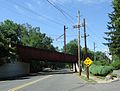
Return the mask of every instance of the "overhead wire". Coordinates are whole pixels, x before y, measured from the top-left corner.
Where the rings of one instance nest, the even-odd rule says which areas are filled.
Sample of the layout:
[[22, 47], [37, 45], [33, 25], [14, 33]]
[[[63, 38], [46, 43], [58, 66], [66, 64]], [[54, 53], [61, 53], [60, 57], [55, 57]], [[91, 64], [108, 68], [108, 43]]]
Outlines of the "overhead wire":
[[[23, 15], [29, 18], [31, 17], [28, 17], [28, 16], [15, 11], [13, 12], [20, 14], [18, 15]], [[53, 35], [56, 36], [60, 36], [58, 35]], [[4, 7], [7, 9], [9, 8]], [[32, 16], [31, 18], [33, 18]], [[10, 6], [10, 5], [9, 4], [9, 6]], [[60, 41], [59, 40], [59, 42], [60, 42]]]
[[[71, 12], [71, 8], [70, 10], [71, 4], [69, 8], [66, 8], [65, 5], [62, 5], [65, 3], [60, 0], [56, 0], [57, 5], [61, 5], [59, 6], [64, 7], [65, 10]], [[76, 19], [73, 17], [72, 17], [69, 13], [69, 15], [72, 19]], [[73, 1], [71, 0], [71, 2], [75, 2]], [[73, 9], [75, 8], [74, 6]], [[55, 0], [51, 0], [53, 1]], [[73, 6], [73, 3], [72, 4]]]
[[[60, 7], [64, 7], [65, 10], [70, 11], [71, 11], [71, 10], [67, 8], [63, 5], [64, 3], [62, 1], [58, 0], [56, 0], [56, 4], [62, 6]], [[54, 0], [52, 0], [52, 1], [53, 1]], [[71, 17], [72, 17], [72, 16], [71, 15]]]
[[[99, 45], [105, 46], [98, 40], [95, 39], [99, 36], [97, 36], [90, 28], [87, 30], [91, 30], [92, 32], [93, 33], [94, 33], [94, 37], [92, 36], [91, 36], [87, 39], [91, 40], [89, 42], [91, 41], [92, 43], [96, 42], [97, 44], [99, 41]], [[99, 47], [99, 49], [103, 50], [101, 47], [97, 46], [98, 49]], [[88, 25], [85, 26], [88, 28]], [[83, 37], [82, 35], [81, 37]], [[89, 33], [89, 35], [90, 35], [90, 34]], [[92, 37], [92, 38], [91, 39], [91, 37]], [[93, 39], [94, 39], [94, 40], [93, 41]]]
[[10, 3], [11, 3], [15, 4], [24, 9], [32, 13], [33, 14], [38, 16], [49, 21], [59, 25], [64, 25], [64, 24], [54, 20], [42, 15], [42, 14], [39, 13], [34, 11], [35, 10], [32, 10], [20, 4], [16, 3], [17, 2], [10, 0], [12, 1], [6, 0], [7, 1]]
[[[19, 4], [14, 1], [5, 0], [9, 2], [8, 3], [14, 4], [20, 7], [21, 8], [22, 8], [36, 15], [36, 13], [38, 17], [39, 16], [44, 18], [46, 17], [42, 16], [38, 13], [24, 6]], [[24, 14], [22, 14], [18, 12], [14, 11], [17, 13], [25, 16], [30, 18], [30, 17]], [[49, 20], [52, 22], [56, 23], [57, 22], [53, 21]], [[69, 35], [72, 36], [74, 35]], [[32, 16], [31, 18], [33, 18]], [[60, 23], [60, 25], [61, 25], [61, 24]], [[62, 42], [63, 42], [63, 41], [62, 40]]]
[[[64, 10], [71, 11], [72, 10], [69, 10], [65, 7], [64, 6], [65, 5], [62, 5], [58, 3], [56, 4], [57, 3], [53, 3], [57, 6], [56, 7], [60, 8], [66, 15], [69, 15], [67, 16], [73, 20], [74, 19], [76, 19], [70, 15], [70, 14], [66, 12], [67, 11]], [[64, 8], [65, 10], [62, 9], [62, 8], [61, 9], [58, 5], [62, 6], [63, 7], [64, 7]], [[61, 2], [58, 0], [57, 0], [57, 2]]]
[[[19, 4], [13, 1], [6, 0], [9, 1], [11, 3], [13, 3], [26, 10], [34, 14], [46, 19], [50, 21], [51, 22], [61, 25], [63, 25], [63, 24], [50, 19], [51, 18], [48, 18], [44, 16], [43, 16], [40, 14], [28, 8], [26, 8], [26, 7]], [[66, 15], [63, 13], [64, 12], [59, 9], [61, 12], [62, 13], [64, 14], [62, 15]], [[50, 0], [46, 0], [48, 1]], [[97, 42], [98, 42], [98, 41], [97, 40]]]
[[[10, 3], [13, 3], [19, 6], [19, 7], [24, 9], [34, 14], [38, 14], [37, 15], [42, 17], [54, 23], [56, 23], [60, 25], [64, 25], [63, 24], [52, 20], [47, 18], [48, 17], [43, 16], [36, 12], [28, 8], [26, 8], [26, 7], [19, 4], [13, 1], [9, 2], [9, 0], [6, 0]], [[29, 16], [25, 15], [26, 16], [28, 17]], [[20, 13], [19, 12], [19, 14], [20, 14]], [[23, 15], [23, 14], [22, 13], [22, 15]], [[33, 17], [31, 17], [31, 18], [32, 18]], [[69, 26], [69, 28], [70, 28], [70, 27]], [[29, 18], [30, 18], [30, 17], [29, 17]]]
[[[71, 23], [75, 23], [72, 21], [73, 19], [69, 14], [59, 7], [53, 2], [48, 0], [46, 0], [52, 6], [60, 12], [65, 18], [69, 19]], [[68, 17], [70, 17], [68, 18]], [[70, 19], [69, 18], [70, 18]]]
[[[6, 7], [3, 8], [5, 9], [9, 10], [8, 9], [16, 14], [22, 15], [33, 20], [34, 20], [34, 18], [22, 13], [18, 12], [14, 10], [12, 10]], [[53, 36], [57, 36], [56, 37], [60, 35], [52, 35], [49, 37]], [[8, 4], [7, 5], [11, 7], [10, 3]], [[36, 22], [39, 22], [37, 19]], [[1, 5], [0, 7], [2, 8]], [[42, 23], [43, 23], [43, 22], [42, 21]], [[47, 24], [47, 23], [46, 22], [46, 24]]]
[[91, 35], [93, 35], [92, 38], [94, 35], [95, 39], [94, 37], [95, 40], [101, 44], [101, 43], [98, 39], [96, 40], [96, 38], [97, 38], [101, 39], [102, 38], [97, 35], [95, 35], [97, 34], [93, 32], [91, 28], [87, 26], [88, 30], [92, 31], [93, 34]]
[[87, 28], [90, 30], [91, 30], [95, 37], [96, 36], [100, 38], [101, 38], [101, 37], [97, 35], [96, 34], [87, 24]]

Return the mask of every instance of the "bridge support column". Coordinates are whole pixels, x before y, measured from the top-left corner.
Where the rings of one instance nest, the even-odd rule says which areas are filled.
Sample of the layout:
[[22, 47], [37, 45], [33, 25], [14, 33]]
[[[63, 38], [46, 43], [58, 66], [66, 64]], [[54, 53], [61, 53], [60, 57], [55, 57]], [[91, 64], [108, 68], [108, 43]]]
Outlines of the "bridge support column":
[[79, 72], [79, 70], [78, 63], [73, 63], [73, 71], [75, 72]]
[[73, 63], [72, 66], [73, 64], [72, 68], [73, 66], [73, 71], [76, 72], [77, 72], [76, 68], [76, 64], [75, 66], [76, 63]]

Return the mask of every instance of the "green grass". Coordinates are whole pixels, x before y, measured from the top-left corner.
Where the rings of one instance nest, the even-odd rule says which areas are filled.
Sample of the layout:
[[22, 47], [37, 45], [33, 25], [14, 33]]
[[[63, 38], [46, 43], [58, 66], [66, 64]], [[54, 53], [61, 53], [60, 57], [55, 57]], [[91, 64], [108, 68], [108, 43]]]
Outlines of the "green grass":
[[85, 76], [80, 76], [80, 78], [88, 82], [89, 83], [97, 83], [95, 80], [91, 79], [89, 79]]
[[[98, 76], [92, 75], [94, 74], [89, 73], [89, 76], [94, 77], [95, 76], [95, 77], [100, 79], [103, 80], [105, 79], [105, 76]], [[84, 73], [82, 74], [86, 75], [86, 72], [85, 71], [81, 73]], [[86, 80], [88, 79], [86, 78], [85, 78]], [[91, 78], [91, 80], [92, 80], [92, 79]], [[94, 81], [94, 80], [93, 79], [93, 81]], [[96, 81], [95, 80], [95, 82], [96, 82]]]
[[[82, 80], [83, 80], [89, 83], [98, 83], [94, 80], [89, 78], [89, 81], [88, 78], [85, 76], [79, 76], [78, 72], [77, 74]], [[83, 74], [85, 74], [84, 72]]]

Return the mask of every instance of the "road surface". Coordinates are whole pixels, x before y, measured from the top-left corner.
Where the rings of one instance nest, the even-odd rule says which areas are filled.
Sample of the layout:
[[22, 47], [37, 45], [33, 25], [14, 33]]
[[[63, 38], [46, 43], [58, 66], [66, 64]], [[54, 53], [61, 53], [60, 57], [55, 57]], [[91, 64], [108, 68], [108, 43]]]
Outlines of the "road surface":
[[71, 72], [67, 69], [65, 69], [61, 70], [52, 72], [41, 72], [37, 74], [33, 74], [29, 76], [19, 78], [15, 79], [8, 80], [4, 81], [0, 81], [0, 91], [120, 91], [120, 81], [113, 82], [108, 84], [99, 84], [95, 83], [93, 84], [87, 83], [79, 78], [77, 75]]

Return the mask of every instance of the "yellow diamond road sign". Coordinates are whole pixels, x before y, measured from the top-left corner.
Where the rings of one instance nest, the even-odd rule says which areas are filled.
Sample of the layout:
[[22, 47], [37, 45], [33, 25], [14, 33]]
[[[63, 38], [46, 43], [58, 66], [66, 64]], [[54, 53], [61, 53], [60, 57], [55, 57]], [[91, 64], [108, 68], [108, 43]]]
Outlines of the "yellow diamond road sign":
[[92, 64], [94, 62], [88, 57], [87, 57], [84, 62], [84, 64], [88, 66]]

